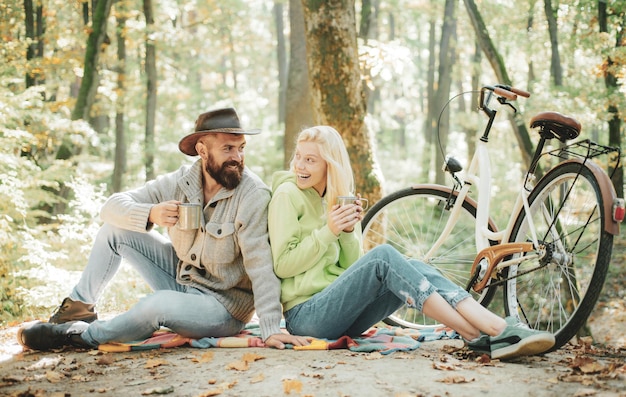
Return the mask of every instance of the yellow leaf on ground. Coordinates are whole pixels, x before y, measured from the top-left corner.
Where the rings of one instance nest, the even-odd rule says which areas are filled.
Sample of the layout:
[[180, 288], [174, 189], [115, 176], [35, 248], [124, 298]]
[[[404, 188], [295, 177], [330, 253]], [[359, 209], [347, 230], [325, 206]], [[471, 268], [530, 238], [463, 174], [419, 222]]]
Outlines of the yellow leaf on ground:
[[166, 360], [156, 358], [158, 359], [148, 359], [144, 367], [145, 368], [147, 369], [154, 368], [164, 365], [168, 365], [169, 364]]
[[443, 383], [450, 384], [456, 384], [473, 382], [475, 378], [468, 379], [462, 376], [451, 376], [438, 380], [438, 381]]
[[247, 371], [249, 368], [249, 363], [246, 361], [240, 360], [242, 361], [237, 361], [230, 363], [226, 366], [226, 369], [231, 369], [239, 371]]
[[213, 352], [204, 352], [206, 353], [202, 354], [200, 358], [195, 360], [195, 362], [201, 363], [205, 363], [209, 362], [213, 360], [214, 354]]
[[220, 389], [214, 389], [203, 392], [195, 397], [207, 397], [216, 396], [222, 394], [222, 390]]
[[264, 379], [264, 375], [265, 374], [261, 373], [260, 374], [256, 376], [250, 380], [250, 383], [258, 383], [263, 381]]
[[219, 387], [223, 390], [225, 390], [232, 389], [238, 382], [239, 381], [235, 380], [231, 382], [224, 382], [219, 385]]
[[439, 370], [454, 370], [456, 369], [454, 365], [448, 363], [440, 362], [433, 362], [432, 365], [434, 369]]
[[248, 362], [248, 363], [257, 361], [263, 359], [265, 359], [265, 357], [257, 354], [255, 353], [245, 353], [243, 356], [242, 360]]
[[603, 371], [605, 367], [600, 363], [596, 361], [593, 362], [584, 364], [579, 367], [580, 371], [586, 374], [597, 373], [598, 373]]
[[51, 383], [57, 383], [61, 381], [64, 377], [64, 375], [58, 372], [52, 371], [47, 371], [45, 375], [47, 380]]
[[302, 389], [302, 382], [295, 380], [290, 379], [286, 379], [284, 380], [283, 381], [283, 385], [284, 393], [287, 394], [291, 394], [292, 391], [297, 393], [301, 393]]

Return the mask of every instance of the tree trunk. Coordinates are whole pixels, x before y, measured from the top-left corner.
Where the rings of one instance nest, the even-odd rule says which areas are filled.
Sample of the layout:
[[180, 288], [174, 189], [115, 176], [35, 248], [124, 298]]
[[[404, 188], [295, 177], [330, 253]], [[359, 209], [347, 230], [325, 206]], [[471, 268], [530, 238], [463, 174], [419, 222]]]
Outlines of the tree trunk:
[[126, 154], [125, 119], [126, 67], [125, 69], [126, 59], [126, 53], [124, 29], [125, 29], [126, 17], [118, 17], [116, 34], [118, 63], [117, 70], [117, 84], [118, 94], [116, 103], [115, 132], [115, 147], [114, 168], [112, 182], [112, 191], [117, 192], [121, 191], [123, 187], [123, 177], [126, 171], [127, 159]]
[[[452, 68], [454, 61], [455, 53], [454, 34], [456, 22], [455, 11], [456, 0], [446, 0], [445, 5], [439, 54], [438, 80], [435, 98], [435, 109], [442, 111], [450, 96], [452, 75]], [[441, 166], [444, 162], [443, 154], [445, 154], [448, 138], [450, 119], [450, 108], [448, 107], [441, 115], [436, 131], [438, 134], [438, 143], [440, 147], [435, 149], [435, 173], [436, 171], [435, 183], [441, 184], [445, 184], [445, 176]]]
[[[502, 58], [497, 51], [490, 37], [481, 15], [478, 10], [474, 0], [463, 0], [478, 41], [482, 50], [490, 63], [499, 83], [508, 85], [512, 85], [511, 80], [508, 75]], [[521, 150], [522, 159], [526, 167], [530, 167], [530, 164], [533, 152], [533, 145], [528, 132], [521, 117], [516, 113], [509, 116], [510, 122]]]
[[295, 141], [298, 134], [303, 128], [313, 125], [313, 113], [310, 92], [307, 61], [306, 41], [304, 25], [304, 16], [301, 0], [290, 0], [289, 4], [290, 36], [290, 50], [285, 110], [284, 154], [283, 165], [286, 170], [289, 166], [295, 146]]
[[[609, 119], [608, 123], [609, 135], [609, 146], [621, 147], [621, 120], [617, 101], [620, 101], [620, 84], [618, 78], [620, 68], [609, 54], [605, 62], [605, 73], [604, 78], [607, 91], [608, 107]], [[617, 156], [610, 161], [608, 173], [612, 176], [612, 181], [618, 197], [624, 198], [624, 179], [622, 163], [617, 166]], [[619, 54], [620, 47], [624, 47], [626, 38], [624, 31], [626, 27], [626, 14], [616, 17], [622, 19], [618, 21], [618, 28], [616, 34], [616, 54]], [[600, 32], [608, 32], [608, 24], [607, 5], [605, 1], [599, 0], [598, 3]]]
[[83, 74], [78, 96], [71, 116], [72, 120], [82, 119], [88, 120], [92, 105], [93, 105], [99, 82], [98, 75], [98, 63], [101, 46], [105, 39], [108, 16], [109, 16], [113, 0], [99, 0], [93, 14], [92, 30], [88, 38], [85, 56]]
[[37, 72], [41, 67], [35, 64], [35, 60], [43, 57], [44, 44], [43, 37], [44, 30], [43, 13], [43, 6], [39, 2], [35, 10], [32, 0], [24, 0], [25, 30], [26, 38], [30, 41], [26, 51], [27, 69], [25, 79], [26, 88], [43, 84], [44, 82], [40, 72]]
[[359, 30], [358, 35], [359, 38], [363, 39], [364, 43], [367, 44], [371, 22], [372, 14], [373, 16], [372, 9], [373, 9], [372, 0], [362, 0], [361, 10], [361, 14]]
[[[478, 90], [480, 90], [480, 81], [481, 75], [478, 67], [482, 60], [482, 54], [478, 41], [475, 44], [474, 54], [472, 60], [473, 67], [471, 69], [471, 88], [472, 92], [470, 102], [472, 104], [469, 111], [475, 114], [479, 112], [477, 104], [479, 103], [479, 97]], [[467, 145], [468, 145], [467, 158], [471, 159], [476, 149], [476, 138], [479, 129], [476, 127], [467, 131], [466, 137]]]
[[285, 118], [285, 102], [287, 78], [287, 63], [283, 16], [283, 5], [281, 0], [274, 2], [274, 6], [273, 9], [277, 42], [277, 52], [278, 74], [279, 87], [278, 98], [278, 124], [283, 123]]
[[156, 111], [157, 89], [156, 54], [156, 50], [153, 37], [152, 37], [154, 22], [153, 10], [151, 0], [144, 0], [144, 13], [146, 20], [146, 39], [145, 43], [146, 51], [145, 67], [147, 79], [146, 108], [145, 143], [145, 168], [146, 180], [151, 180], [155, 178], [154, 164], [155, 148], [155, 119]]
[[560, 57], [558, 45], [558, 31], [556, 10], [552, 8], [551, 0], [544, 0], [544, 4], [545, 12], [548, 24], [551, 47], [551, 73], [554, 85], [558, 87], [562, 85], [562, 66], [560, 61]]
[[303, 0], [308, 54], [308, 61], [315, 122], [335, 127], [342, 135], [348, 149], [355, 176], [356, 192], [369, 199], [370, 203], [377, 202], [381, 196], [381, 187], [373, 152], [371, 138], [364, 121], [366, 111], [359, 66], [354, 1], [338, 1], [322, 2], [315, 0]]
[[[527, 24], [527, 34], [529, 35], [532, 31], [534, 23], [534, 8], [536, 1], [534, 0], [529, 1]], [[528, 62], [528, 78], [527, 85], [526, 89], [529, 90], [536, 78], [534, 70], [534, 65], [531, 57]], [[529, 43], [532, 40], [528, 39]]]
[[421, 180], [430, 181], [430, 171], [435, 164], [432, 163], [435, 149], [433, 137], [436, 131], [435, 127], [437, 119], [435, 107], [436, 107], [435, 98], [435, 81], [436, 53], [436, 22], [434, 19], [429, 22], [428, 66], [426, 83], [427, 113], [423, 130], [425, 142], [425, 149], [422, 158], [422, 176]]

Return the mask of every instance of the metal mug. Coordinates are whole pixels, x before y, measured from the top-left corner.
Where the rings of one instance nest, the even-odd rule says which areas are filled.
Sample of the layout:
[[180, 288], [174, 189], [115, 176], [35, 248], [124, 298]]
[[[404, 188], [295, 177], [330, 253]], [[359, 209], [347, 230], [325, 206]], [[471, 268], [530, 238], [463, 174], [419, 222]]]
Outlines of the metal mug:
[[337, 204], [341, 206], [344, 205], [350, 204], [354, 204], [356, 200], [360, 200], [363, 208], [363, 210], [367, 210], [368, 206], [368, 200], [363, 198], [361, 198], [354, 196], [338, 196], [337, 199]]
[[180, 230], [192, 230], [200, 228], [200, 223], [202, 213], [202, 209], [200, 204], [190, 203], [182, 203], [178, 205], [178, 214], [179, 218], [177, 223]]

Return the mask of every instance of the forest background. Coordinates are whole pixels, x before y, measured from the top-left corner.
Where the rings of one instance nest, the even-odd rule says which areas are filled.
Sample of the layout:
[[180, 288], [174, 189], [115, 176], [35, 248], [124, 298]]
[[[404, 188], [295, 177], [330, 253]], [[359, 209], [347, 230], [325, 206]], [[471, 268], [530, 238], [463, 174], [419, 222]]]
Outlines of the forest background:
[[[518, 102], [519, 113], [502, 111], [492, 140], [496, 208], [505, 208], [512, 197], [509, 186], [520, 174], [537, 139], [527, 128], [529, 119], [540, 110], [555, 110], [575, 117], [583, 124], [583, 135], [605, 145], [620, 146], [624, 135], [626, 50], [626, 4], [620, 0], [437, 0], [290, 1], [236, 0], [164, 0], [159, 2], [131, 0], [3, 0], [0, 9], [0, 292], [2, 308], [0, 326], [48, 315], [78, 279], [99, 226], [99, 208], [110, 193], [142, 185], [146, 181], [194, 160], [178, 152], [177, 141], [191, 131], [198, 114], [217, 107], [236, 106], [245, 127], [264, 129], [261, 135], [249, 137], [245, 163], [269, 183], [272, 173], [288, 166], [295, 135], [304, 126], [323, 123], [335, 126], [343, 134], [356, 171], [357, 189], [373, 204], [383, 195], [415, 182], [446, 182], [440, 170], [444, 154], [454, 154], [464, 164], [484, 120], [476, 111], [476, 91], [483, 84], [506, 83], [532, 92], [531, 98]], [[98, 306], [101, 311], [124, 310], [149, 289], [127, 266], [123, 269]], [[619, 196], [623, 197], [622, 167], [607, 158], [606, 171], [617, 169], [613, 181]]]

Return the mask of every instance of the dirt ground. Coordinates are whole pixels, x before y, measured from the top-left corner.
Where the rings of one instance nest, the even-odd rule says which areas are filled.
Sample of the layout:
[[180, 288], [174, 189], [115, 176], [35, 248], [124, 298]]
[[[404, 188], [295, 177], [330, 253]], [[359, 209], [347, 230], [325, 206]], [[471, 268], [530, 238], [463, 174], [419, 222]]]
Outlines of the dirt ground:
[[407, 353], [398, 352], [383, 356], [378, 353], [354, 353], [347, 350], [317, 351], [276, 350], [267, 348], [219, 348], [201, 349], [188, 347], [123, 353], [104, 353], [97, 351], [67, 349], [48, 353], [24, 351], [16, 341], [17, 326], [0, 329], [0, 396], [23, 397], [130, 396], [157, 396], [161, 395], [189, 397], [222, 396], [366, 397], [373, 396], [407, 397], [412, 396], [576, 396], [626, 396], [626, 298], [624, 290], [626, 283], [626, 237], [618, 242], [603, 293], [588, 322], [594, 340], [579, 340], [545, 356], [524, 358], [508, 362], [491, 361], [486, 357], [474, 356], [466, 350], [460, 340], [444, 340], [422, 343], [418, 349]]
[[278, 350], [266, 348], [219, 348], [201, 349], [188, 347], [120, 353], [68, 349], [45, 353], [22, 350], [15, 340], [17, 327], [0, 330], [0, 396], [128, 396], [157, 395], [186, 396], [341, 396], [473, 396], [481, 395], [508, 396], [626, 396], [626, 346], [620, 348], [591, 346], [582, 342], [539, 357], [528, 357], [509, 362], [490, 361], [486, 356], [479, 357], [467, 352], [460, 340], [447, 340], [424, 343], [413, 352], [397, 352], [387, 355], [376, 353], [354, 353], [347, 350], [317, 351]]

